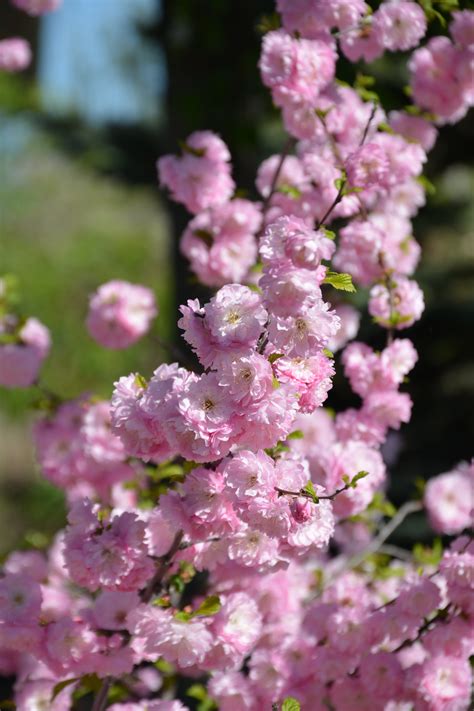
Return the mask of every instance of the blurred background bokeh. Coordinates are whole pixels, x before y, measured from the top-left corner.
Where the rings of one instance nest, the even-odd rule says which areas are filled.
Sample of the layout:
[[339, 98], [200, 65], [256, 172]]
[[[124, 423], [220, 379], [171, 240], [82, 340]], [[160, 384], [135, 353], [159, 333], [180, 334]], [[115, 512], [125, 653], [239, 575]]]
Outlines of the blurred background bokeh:
[[[168, 356], [158, 342], [178, 339], [176, 320], [178, 303], [202, 293], [178, 253], [178, 238], [188, 218], [184, 210], [168, 202], [157, 188], [155, 164], [158, 155], [175, 151], [177, 141], [196, 129], [208, 128], [220, 133], [232, 151], [236, 181], [249, 197], [255, 197], [254, 176], [258, 162], [281, 148], [285, 140], [278, 115], [259, 79], [257, 65], [262, 27], [274, 9], [272, 0], [65, 0], [62, 9], [37, 21], [0, 2], [0, 36], [22, 35], [34, 46], [35, 62], [25, 75], [0, 75], [0, 272], [18, 275], [24, 312], [38, 317], [51, 329], [54, 345], [42, 379], [49, 388], [72, 397], [86, 390], [109, 397], [114, 379], [135, 369], [147, 375]], [[418, 276], [428, 305], [422, 320], [405, 334], [414, 340], [421, 357], [408, 386], [415, 402], [412, 422], [392, 437], [386, 452], [392, 475], [389, 495], [396, 504], [415, 493], [415, 481], [437, 474], [472, 456], [474, 436], [474, 150], [474, 129], [471, 115], [454, 127], [444, 127], [425, 171], [435, 189], [415, 221], [415, 235], [424, 249]], [[30, 439], [32, 391], [9, 392], [0, 388], [0, 556], [16, 546], [43, 545], [64, 520], [63, 495], [42, 480], [36, 468]], [[151, 335], [126, 351], [104, 351], [90, 339], [83, 325], [89, 293], [104, 281], [119, 277], [154, 288], [161, 310]], [[404, 56], [396, 54], [360, 69], [376, 78], [376, 88], [388, 108], [398, 108], [408, 102], [403, 90], [407, 80]], [[334, 409], [352, 404], [350, 392], [340, 375], [327, 403]], [[412, 519], [402, 531], [400, 542], [407, 543], [415, 536], [430, 539], [421, 517]], [[383, 334], [364, 317], [360, 335], [375, 347], [383, 346]], [[339, 75], [350, 81], [356, 69], [341, 61]], [[362, 306], [368, 295], [361, 289], [354, 300]]]

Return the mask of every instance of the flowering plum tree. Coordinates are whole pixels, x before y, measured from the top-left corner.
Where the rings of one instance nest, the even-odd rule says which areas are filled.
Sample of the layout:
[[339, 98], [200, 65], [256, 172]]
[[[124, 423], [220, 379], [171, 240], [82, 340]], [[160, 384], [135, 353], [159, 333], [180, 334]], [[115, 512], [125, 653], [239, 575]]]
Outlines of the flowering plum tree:
[[[422, 42], [432, 16], [445, 19], [432, 2], [385, 0], [374, 12], [364, 0], [277, 0], [279, 24], [264, 34], [259, 69], [290, 137], [283, 151], [260, 164], [256, 180], [259, 200], [236, 198], [229, 151], [222, 138], [208, 130], [196, 131], [181, 144], [181, 153], [158, 159], [159, 182], [193, 214], [180, 245], [199, 281], [216, 290], [204, 305], [194, 298], [181, 306], [178, 324], [199, 365], [191, 370], [185, 362], [159, 365], [149, 379], [135, 372], [116, 381], [110, 404], [85, 394], [69, 402], [46, 391], [48, 412], [36, 422], [34, 433], [38, 462], [45, 477], [64, 490], [69, 506], [68, 523], [48, 552], [14, 552], [6, 560], [0, 582], [0, 670], [16, 674], [15, 701], [18, 709], [68, 709], [89, 693], [94, 711], [178, 711], [188, 706], [226, 711], [286, 709], [349, 711], [468, 711], [470, 700], [470, 657], [474, 652], [474, 545], [467, 535], [473, 512], [474, 465], [464, 462], [428, 482], [423, 501], [408, 501], [397, 512], [384, 495], [388, 474], [380, 449], [390, 431], [410, 421], [412, 402], [404, 383], [419, 357], [412, 341], [398, 335], [423, 315], [423, 293], [413, 278], [421, 250], [412, 234], [411, 219], [425, 202], [421, 170], [443, 124], [459, 121], [473, 101], [474, 11], [452, 11], [447, 34]], [[112, 280], [91, 297], [87, 326], [92, 337], [107, 348], [124, 348], [145, 334], [157, 312], [151, 291], [144, 287]], [[40, 387], [39, 370], [50, 346], [49, 331], [34, 318], [22, 319], [11, 306], [8, 280], [2, 280], [0, 383], [7, 387]], [[336, 79], [338, 52], [354, 63], [397, 50], [408, 52], [412, 105], [387, 115], [365, 76], [349, 87]], [[385, 542], [407, 515], [424, 508], [434, 531], [454, 537], [444, 549], [403, 551]], [[356, 289], [369, 287], [368, 312], [386, 333], [386, 347], [379, 353], [356, 339], [360, 314], [340, 297]], [[331, 388], [337, 360], [360, 406], [335, 413], [322, 407]], [[13, 72], [26, 60], [18, 39], [0, 42], [0, 66]], [[56, 1], [14, 0], [31, 14], [54, 9]], [[444, 1], [443, 14], [458, 4]]]

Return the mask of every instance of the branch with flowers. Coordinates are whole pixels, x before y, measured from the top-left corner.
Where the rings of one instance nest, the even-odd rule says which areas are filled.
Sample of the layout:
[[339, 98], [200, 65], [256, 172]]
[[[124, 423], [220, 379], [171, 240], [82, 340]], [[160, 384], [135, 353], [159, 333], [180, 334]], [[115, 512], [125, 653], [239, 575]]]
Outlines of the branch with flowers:
[[[48, 329], [36, 319], [20, 313], [12, 279], [0, 281], [0, 384], [5, 387], [33, 388], [38, 412], [33, 434], [41, 474], [66, 493], [69, 521], [47, 551], [17, 551], [5, 559], [0, 580], [0, 672], [17, 675], [13, 701], [19, 709], [42, 707], [63, 711], [84, 703], [95, 711], [153, 711], [269, 709], [327, 711], [406, 708], [468, 711], [473, 622], [474, 546], [466, 535], [472, 523], [473, 465], [463, 462], [428, 482], [421, 501], [407, 501], [398, 511], [383, 497], [389, 477], [381, 448], [390, 432], [408, 424], [413, 403], [404, 386], [419, 357], [411, 339], [396, 336], [423, 315], [423, 293], [412, 277], [421, 254], [410, 222], [425, 201], [422, 170], [439, 132], [465, 115], [473, 99], [469, 68], [472, 57], [474, 12], [456, 9], [457, 2], [386, 0], [373, 8], [363, 0], [277, 0], [278, 26], [267, 22], [258, 69], [290, 136], [280, 154], [269, 157], [257, 168], [255, 201], [236, 197], [229, 150], [221, 137], [208, 130], [195, 131], [182, 142], [180, 153], [158, 159], [159, 183], [193, 215], [181, 238], [181, 248], [197, 278], [214, 292], [205, 305], [193, 298], [181, 306], [178, 325], [199, 366], [186, 368], [187, 354], [159, 343], [180, 362], [159, 364], [152, 374], [130, 373], [116, 381], [110, 403], [85, 393], [69, 400], [51, 392], [38, 375], [52, 345]], [[85, 328], [105, 348], [122, 350], [145, 336], [158, 312], [151, 288], [113, 279], [92, 293]], [[358, 73], [352, 87], [337, 80], [338, 55], [354, 63], [378, 59], [386, 52], [406, 52], [412, 105], [387, 114], [373, 88], [373, 78]], [[423, 509], [433, 530], [453, 540], [407, 551], [391, 543], [391, 535], [407, 516]], [[387, 333], [387, 346], [379, 353], [357, 338], [360, 314], [346, 296], [368, 288], [368, 312]], [[341, 369], [360, 405], [334, 413], [324, 406], [337, 369]], [[27, 62], [25, 45], [13, 39], [0, 41], [0, 70], [17, 71]], [[33, 14], [53, 10], [59, 0], [14, 0], [14, 4]], [[447, 32], [424, 41], [428, 23], [442, 18]]]

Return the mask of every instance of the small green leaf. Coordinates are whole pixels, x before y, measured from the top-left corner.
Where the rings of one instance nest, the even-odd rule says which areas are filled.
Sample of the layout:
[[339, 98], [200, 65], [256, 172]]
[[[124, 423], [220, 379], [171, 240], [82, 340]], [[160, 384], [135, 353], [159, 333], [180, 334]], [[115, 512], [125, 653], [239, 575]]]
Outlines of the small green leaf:
[[327, 108], [329, 109], [315, 109], [315, 113], [320, 119], [324, 121], [324, 120], [329, 113], [331, 111], [332, 107]]
[[280, 387], [280, 383], [278, 379], [277, 378], [273, 376], [272, 380], [272, 384], [274, 389], [278, 389]]
[[381, 122], [378, 126], [378, 130], [384, 132], [391, 134], [394, 134], [395, 132], [391, 126], [385, 122]]
[[175, 619], [182, 622], [187, 622], [191, 619], [192, 615], [192, 613], [187, 612], [183, 611], [179, 611], [174, 614], [174, 619]]
[[54, 687], [52, 693], [51, 700], [51, 704], [55, 700], [58, 695], [67, 687], [79, 681], [80, 677], [74, 677], [76, 678], [71, 678], [58, 682]]
[[282, 184], [278, 186], [277, 191], [278, 192], [287, 196], [293, 199], [297, 199], [301, 197], [302, 193], [298, 188], [289, 184]]
[[272, 353], [268, 358], [269, 362], [272, 364], [277, 360], [280, 358], [284, 357], [284, 354], [280, 353]]
[[342, 479], [344, 483], [346, 486], [350, 486], [350, 478], [347, 474], [343, 474], [342, 477]]
[[311, 480], [307, 482], [307, 484], [303, 487], [302, 491], [306, 494], [312, 499], [315, 504], [319, 503], [319, 497], [318, 497], [312, 481]]
[[192, 613], [191, 612], [192, 617], [199, 616], [211, 616], [217, 614], [221, 608], [221, 603], [219, 597], [215, 595], [211, 595], [205, 599], [197, 609]]
[[288, 440], [301, 439], [304, 437], [304, 433], [300, 430], [294, 430], [294, 431], [290, 433], [287, 437]]
[[325, 235], [328, 239], [335, 240], [336, 236], [336, 233], [333, 231], [323, 226], [321, 226], [320, 229]]
[[204, 148], [202, 149], [198, 149], [191, 146], [184, 141], [178, 141], [179, 145], [183, 153], [187, 153], [192, 155], [196, 157], [204, 157], [206, 152]]
[[338, 191], [342, 190], [344, 187], [346, 180], [344, 177], [341, 177], [334, 180], [334, 185]]
[[299, 702], [293, 697], [286, 697], [283, 702], [281, 706], [281, 711], [300, 711], [301, 707]]
[[361, 73], [357, 73], [355, 81], [355, 86], [356, 90], [363, 87], [367, 88], [375, 85], [375, 78], [371, 76], [365, 75]]
[[423, 188], [428, 195], [434, 195], [436, 192], [436, 188], [434, 184], [424, 175], [421, 175], [417, 177], [417, 181]]
[[334, 357], [334, 356], [333, 352], [326, 348], [323, 349], [323, 354], [328, 358], [333, 359]]
[[357, 484], [358, 481], [368, 476], [370, 472], [364, 471], [359, 471], [352, 479], [350, 482], [349, 486], [352, 488], [356, 488]]
[[353, 284], [351, 275], [346, 273], [341, 273], [335, 272], [328, 270], [324, 279], [323, 283], [328, 284], [339, 290], [341, 290], [349, 292], [354, 293], [356, 290]]
[[146, 389], [147, 387], [147, 382], [145, 378], [139, 373], [136, 373], [134, 379], [134, 384], [138, 387], [142, 389]]
[[277, 30], [281, 27], [281, 23], [279, 14], [275, 12], [261, 15], [259, 22], [258, 22], [256, 26], [257, 31], [261, 34], [265, 34], [271, 31]]

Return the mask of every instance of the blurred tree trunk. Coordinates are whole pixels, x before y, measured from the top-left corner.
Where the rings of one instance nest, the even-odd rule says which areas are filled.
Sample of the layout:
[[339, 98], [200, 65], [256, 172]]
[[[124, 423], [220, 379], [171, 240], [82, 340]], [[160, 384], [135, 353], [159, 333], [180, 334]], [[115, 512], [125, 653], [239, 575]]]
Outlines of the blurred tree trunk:
[[[162, 13], [158, 36], [164, 50], [168, 76], [168, 82], [164, 108], [165, 124], [163, 139], [164, 152], [176, 152], [178, 140], [183, 139], [194, 130], [210, 129], [220, 134], [229, 147], [233, 157], [233, 173], [239, 187], [252, 188], [257, 163], [263, 156], [261, 141], [261, 123], [271, 108], [268, 93], [262, 89], [257, 67], [261, 39], [256, 28], [261, 15], [273, 11], [273, 0], [207, 0], [200, 2], [193, 0], [163, 0], [160, 4]], [[179, 253], [179, 238], [189, 218], [184, 208], [173, 204], [171, 208], [174, 248], [177, 304], [184, 303], [191, 295], [196, 296], [196, 284], [190, 288], [189, 271], [186, 263]]]

